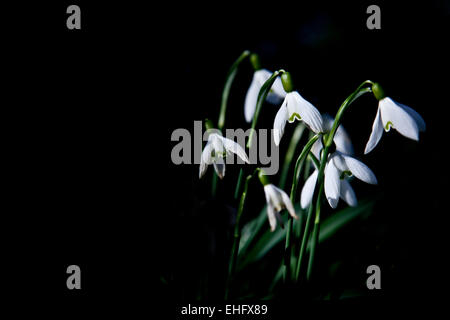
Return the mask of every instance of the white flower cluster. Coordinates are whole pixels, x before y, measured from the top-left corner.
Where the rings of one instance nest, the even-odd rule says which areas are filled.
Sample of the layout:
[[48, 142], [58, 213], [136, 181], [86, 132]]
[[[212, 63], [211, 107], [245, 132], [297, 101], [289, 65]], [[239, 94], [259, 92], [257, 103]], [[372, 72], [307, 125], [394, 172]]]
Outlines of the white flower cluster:
[[[305, 182], [301, 191], [300, 202], [302, 208], [306, 208], [311, 204], [319, 175], [321, 175], [325, 195], [330, 206], [336, 208], [340, 198], [350, 206], [357, 206], [357, 199], [355, 193], [349, 182], [353, 177], [370, 184], [377, 184], [377, 180], [373, 172], [363, 163], [354, 157], [354, 150], [349, 136], [340, 123], [328, 115], [321, 115], [317, 108], [292, 89], [290, 74], [281, 69], [281, 80], [277, 72], [272, 74], [269, 70], [260, 68], [258, 60], [254, 60], [255, 71], [245, 99], [244, 112], [246, 121], [254, 126], [257, 120], [253, 120], [261, 93], [263, 91], [267, 101], [273, 104], [282, 103], [274, 119], [273, 130], [275, 144], [279, 145], [285, 129], [286, 123], [292, 123], [296, 120], [302, 121], [307, 127], [319, 137], [311, 147], [311, 154], [316, 158], [314, 162], [315, 170]], [[363, 93], [360, 89], [372, 92], [379, 102], [377, 111], [371, 134], [365, 148], [365, 155], [373, 150], [380, 140], [384, 129], [387, 133], [392, 127], [405, 137], [418, 141], [419, 132], [425, 130], [425, 123], [423, 119], [416, 111], [385, 96], [383, 91], [379, 85], [370, 81], [365, 81], [350, 98], [355, 98]], [[200, 178], [204, 175], [209, 164], [213, 165], [218, 176], [222, 179], [225, 174], [225, 165], [224, 158], [232, 152], [248, 164], [249, 160], [244, 149], [237, 143], [216, 133], [211, 133], [207, 143], [202, 153], [199, 174]], [[271, 184], [265, 178], [261, 181], [263, 185], [267, 203], [267, 212], [272, 232], [275, 228], [277, 220], [281, 223], [279, 212], [285, 207], [293, 218], [297, 218], [292, 201], [284, 191]], [[328, 155], [328, 149], [333, 141], [336, 150]], [[363, 88], [363, 85], [371, 83], [372, 88]], [[266, 86], [272, 84], [271, 88], [262, 89], [267, 81]], [[332, 142], [329, 138], [330, 134], [334, 135]], [[327, 144], [326, 152], [324, 147], [323, 143]], [[320, 169], [316, 163], [321, 163]]]

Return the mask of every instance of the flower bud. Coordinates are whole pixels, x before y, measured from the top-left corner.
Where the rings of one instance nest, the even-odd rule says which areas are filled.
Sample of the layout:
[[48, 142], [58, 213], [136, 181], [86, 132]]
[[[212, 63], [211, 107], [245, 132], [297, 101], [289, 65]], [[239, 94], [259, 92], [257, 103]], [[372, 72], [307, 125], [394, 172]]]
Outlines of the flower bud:
[[293, 84], [292, 79], [290, 73], [286, 71], [287, 72], [282, 73], [281, 78], [281, 79], [283, 86], [284, 90], [288, 93], [293, 91]]
[[372, 86], [372, 91], [374, 95], [377, 100], [381, 100], [381, 99], [385, 98], [385, 94], [383, 89], [382, 88], [378, 83], [374, 83]]
[[250, 55], [250, 61], [255, 71], [262, 69], [260, 59], [258, 54], [254, 53]]
[[265, 186], [269, 184], [270, 184], [270, 182], [268, 178], [265, 174], [264, 170], [260, 169], [259, 168], [258, 177], [262, 185]]

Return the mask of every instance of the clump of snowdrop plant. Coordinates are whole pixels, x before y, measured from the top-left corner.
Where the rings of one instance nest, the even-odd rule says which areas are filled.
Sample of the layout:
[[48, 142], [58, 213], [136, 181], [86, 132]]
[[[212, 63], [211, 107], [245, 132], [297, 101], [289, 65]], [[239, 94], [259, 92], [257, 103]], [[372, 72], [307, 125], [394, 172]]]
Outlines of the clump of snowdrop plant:
[[[342, 116], [356, 99], [367, 93], [372, 93], [378, 102], [378, 108], [370, 137], [365, 149], [365, 154], [373, 150], [381, 138], [383, 131], [389, 131], [392, 127], [407, 138], [418, 140], [420, 131], [425, 131], [425, 123], [422, 117], [414, 110], [387, 97], [380, 85], [369, 80], [362, 82], [353, 93], [346, 98], [338, 110], [334, 118], [328, 115], [321, 115], [318, 109], [300, 95], [293, 87], [290, 73], [282, 69], [272, 73], [262, 68], [258, 56], [245, 51], [233, 65], [226, 83], [222, 98], [221, 115], [223, 120], [230, 87], [239, 64], [249, 57], [255, 71], [252, 82], [245, 98], [244, 109], [245, 118], [248, 122], [252, 121], [251, 128], [255, 129], [264, 102], [279, 103], [283, 100], [274, 119], [273, 131], [275, 143], [279, 145], [287, 123], [291, 123], [297, 120], [302, 121], [311, 132], [310, 138], [303, 148], [295, 163], [290, 195], [280, 188], [270, 183], [263, 170], [258, 167], [244, 179], [246, 167], [241, 168], [235, 192], [235, 198], [239, 199], [225, 297], [228, 297], [236, 266], [240, 235], [240, 219], [244, 209], [250, 180], [257, 175], [264, 189], [270, 231], [276, 230], [277, 221], [283, 227], [281, 213], [285, 208], [289, 214], [286, 232], [286, 251], [283, 257], [285, 268], [284, 281], [300, 280], [307, 242], [311, 243], [306, 275], [307, 280], [311, 278], [320, 229], [322, 200], [324, 195], [331, 209], [337, 208], [340, 199], [350, 206], [357, 206], [357, 200], [355, 192], [350, 184], [350, 180], [354, 177], [368, 184], [377, 185], [377, 177], [359, 158], [355, 152], [349, 136], [341, 124]], [[217, 175], [222, 179], [225, 175], [225, 165], [223, 160], [226, 155], [234, 153], [247, 163], [249, 162], [244, 148], [233, 141], [214, 133], [209, 136], [208, 142], [202, 152], [199, 177], [204, 176], [208, 164], [213, 164]], [[307, 210], [307, 220], [302, 231], [295, 270], [291, 272], [291, 256], [296, 255], [292, 250], [292, 220], [305, 212], [296, 212], [294, 204], [298, 195], [297, 190], [301, 170], [308, 159], [314, 164], [314, 171], [304, 183], [300, 195], [300, 207]], [[252, 132], [246, 147], [251, 148]]]

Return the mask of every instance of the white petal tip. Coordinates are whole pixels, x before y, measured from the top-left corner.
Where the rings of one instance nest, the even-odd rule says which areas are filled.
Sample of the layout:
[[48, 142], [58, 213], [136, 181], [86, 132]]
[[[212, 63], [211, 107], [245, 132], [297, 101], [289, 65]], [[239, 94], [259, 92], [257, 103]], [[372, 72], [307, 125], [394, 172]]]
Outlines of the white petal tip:
[[327, 198], [328, 201], [330, 205], [333, 209], [337, 209], [336, 208], [338, 204], [338, 200], [330, 198]]

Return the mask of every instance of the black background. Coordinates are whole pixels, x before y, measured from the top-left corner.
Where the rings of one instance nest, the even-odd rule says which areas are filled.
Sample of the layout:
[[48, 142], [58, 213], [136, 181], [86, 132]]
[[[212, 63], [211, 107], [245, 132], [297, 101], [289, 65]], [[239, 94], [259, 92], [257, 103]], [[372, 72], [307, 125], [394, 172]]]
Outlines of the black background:
[[[170, 162], [171, 132], [178, 127], [193, 131], [193, 120], [217, 119], [222, 87], [227, 70], [237, 56], [246, 49], [258, 52], [265, 67], [271, 70], [282, 68], [291, 71], [298, 91], [321, 110], [332, 114], [361, 81], [369, 79], [382, 83], [389, 95], [420, 112], [428, 125], [417, 144], [394, 133], [385, 134], [378, 147], [363, 159], [376, 174], [380, 183], [376, 188], [359, 185], [358, 196], [383, 193], [370, 223], [340, 239], [335, 247], [323, 248], [323, 256], [339, 247], [343, 256], [357, 257], [358, 263], [343, 276], [344, 282], [367, 276], [356, 267], [379, 263], [383, 271], [383, 292], [372, 300], [355, 301], [349, 305], [376, 308], [380, 297], [401, 312], [445, 299], [447, 242], [446, 225], [447, 158], [445, 154], [448, 108], [447, 79], [449, 2], [445, 1], [376, 3], [382, 10], [382, 30], [367, 30], [365, 9], [373, 2], [346, 3], [336, 2], [305, 3], [280, 1], [272, 5], [227, 3], [144, 5], [135, 3], [75, 1], [82, 9], [82, 30], [67, 30], [65, 10], [70, 3], [62, 1], [54, 4], [19, 4], [4, 10], [4, 100], [5, 186], [5, 203], [3, 229], [7, 288], [5, 292], [16, 301], [33, 301], [33, 306], [63, 315], [93, 311], [99, 314], [122, 311], [152, 313], [155, 306], [166, 306], [167, 315], [173, 315], [173, 304], [192, 301], [189, 291], [204, 272], [211, 272], [219, 284], [225, 245], [222, 225], [232, 222], [232, 212], [225, 211], [212, 218], [209, 209], [199, 210], [208, 200], [206, 182], [197, 182], [198, 166], [175, 166]], [[377, 105], [372, 98], [364, 97], [355, 104], [344, 123], [352, 138], [357, 154], [361, 155], [370, 132]], [[245, 92], [251, 78], [251, 67], [245, 66], [238, 73], [232, 92], [227, 122], [230, 128], [245, 127], [242, 108]], [[66, 267], [77, 263], [82, 269], [82, 290], [78, 292], [66, 290]], [[168, 289], [159, 282], [160, 274], [174, 276], [176, 289]], [[277, 108], [267, 107], [267, 115], [260, 123], [261, 127], [270, 127]], [[229, 196], [220, 191], [218, 203], [236, 206]], [[230, 178], [218, 187], [223, 191], [232, 188], [236, 180]], [[262, 206], [261, 193], [253, 197], [251, 206]], [[228, 168], [227, 177], [237, 176], [237, 168]], [[211, 239], [217, 244], [216, 251], [208, 252]], [[220, 301], [218, 288], [209, 301]]]

